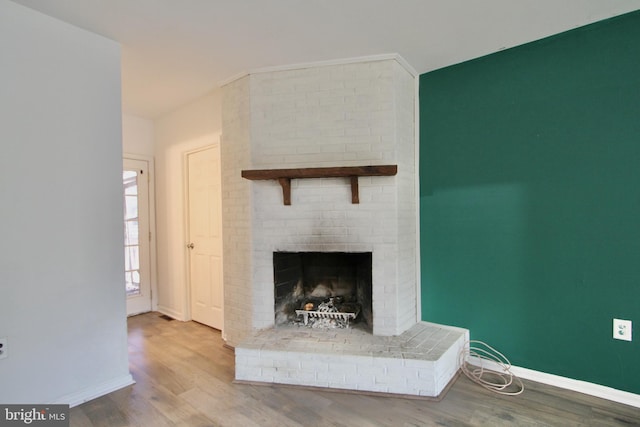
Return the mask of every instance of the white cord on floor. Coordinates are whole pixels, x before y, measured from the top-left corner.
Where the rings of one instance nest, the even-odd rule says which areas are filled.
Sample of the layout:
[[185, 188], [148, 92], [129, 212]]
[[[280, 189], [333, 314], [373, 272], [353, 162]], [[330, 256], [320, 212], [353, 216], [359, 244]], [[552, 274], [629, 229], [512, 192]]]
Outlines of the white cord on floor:
[[[515, 396], [521, 394], [524, 390], [524, 386], [521, 380], [511, 373], [511, 365], [508, 359], [501, 353], [484, 342], [475, 340], [466, 342], [460, 353], [460, 368], [465, 375], [474, 382], [487, 389], [498, 394]], [[512, 385], [518, 388], [513, 391], [506, 390]], [[492, 369], [488, 369], [484, 366], [487, 361]], [[469, 361], [471, 357], [475, 358], [474, 364]], [[488, 375], [492, 379], [487, 379]]]

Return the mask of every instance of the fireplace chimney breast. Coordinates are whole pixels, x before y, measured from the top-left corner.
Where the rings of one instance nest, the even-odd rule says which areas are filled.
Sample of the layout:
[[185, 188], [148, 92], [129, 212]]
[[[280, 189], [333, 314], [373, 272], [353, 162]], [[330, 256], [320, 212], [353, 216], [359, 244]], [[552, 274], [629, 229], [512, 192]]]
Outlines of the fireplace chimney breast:
[[[250, 74], [223, 86], [222, 184], [225, 203], [223, 210], [225, 311], [225, 339], [232, 346], [254, 330], [274, 327], [274, 302], [273, 252], [371, 252], [373, 335], [397, 336], [417, 323], [418, 296], [416, 272], [417, 228], [415, 134], [415, 77], [396, 58]], [[283, 205], [283, 191], [277, 181], [250, 181], [242, 179], [241, 170], [352, 166], [398, 164], [397, 176], [359, 177], [359, 204], [353, 204], [349, 178], [322, 178], [291, 181], [291, 206]]]

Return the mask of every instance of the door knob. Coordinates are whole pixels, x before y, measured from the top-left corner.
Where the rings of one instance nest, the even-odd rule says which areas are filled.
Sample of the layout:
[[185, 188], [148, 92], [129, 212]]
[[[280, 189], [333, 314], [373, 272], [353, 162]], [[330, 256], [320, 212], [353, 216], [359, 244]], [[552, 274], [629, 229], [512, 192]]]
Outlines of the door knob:
[[190, 249], [194, 249], [195, 246], [194, 243], [190, 243], [186, 246]]

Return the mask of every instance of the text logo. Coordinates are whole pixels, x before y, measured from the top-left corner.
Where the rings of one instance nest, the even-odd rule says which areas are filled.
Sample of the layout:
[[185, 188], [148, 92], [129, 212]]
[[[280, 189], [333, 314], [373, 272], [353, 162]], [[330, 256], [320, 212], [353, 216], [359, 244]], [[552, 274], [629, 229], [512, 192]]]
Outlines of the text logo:
[[0, 405], [0, 427], [9, 426], [69, 427], [69, 405]]

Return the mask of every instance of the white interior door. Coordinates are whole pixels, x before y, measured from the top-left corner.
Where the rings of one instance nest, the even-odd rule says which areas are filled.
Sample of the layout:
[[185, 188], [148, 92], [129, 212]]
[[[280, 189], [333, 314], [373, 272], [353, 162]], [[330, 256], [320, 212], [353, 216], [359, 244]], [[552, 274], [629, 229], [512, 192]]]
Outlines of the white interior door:
[[150, 225], [149, 214], [149, 166], [146, 160], [123, 159], [124, 210], [125, 238], [124, 252], [125, 256], [125, 281], [127, 300], [127, 315], [131, 315], [151, 311]]
[[196, 321], [221, 330], [223, 326], [223, 301], [221, 197], [220, 159], [219, 144], [212, 147], [188, 154], [187, 158], [188, 176], [188, 204], [190, 264], [191, 318]]

